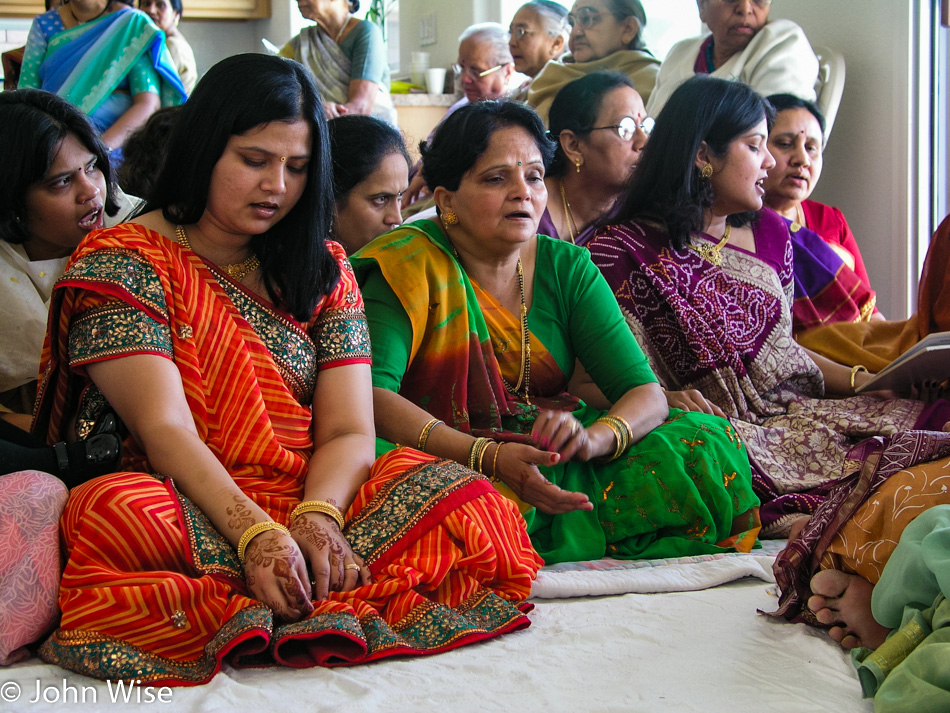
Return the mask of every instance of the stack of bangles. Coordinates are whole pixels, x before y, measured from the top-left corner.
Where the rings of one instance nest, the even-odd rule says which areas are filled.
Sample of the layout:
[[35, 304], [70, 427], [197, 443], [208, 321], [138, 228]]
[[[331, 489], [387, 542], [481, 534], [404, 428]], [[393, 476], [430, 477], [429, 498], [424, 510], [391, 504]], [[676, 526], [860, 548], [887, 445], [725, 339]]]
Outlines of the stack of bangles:
[[270, 530], [278, 530], [286, 534], [290, 535], [289, 529], [283, 525], [271, 520], [256, 523], [247, 528], [241, 536], [237, 548], [237, 552], [238, 558], [242, 565], [245, 563], [245, 549], [254, 537], [263, 532]]
[[438, 425], [445, 423], [439, 419], [433, 418], [424, 425], [420, 433], [417, 443], [417, 451], [426, 452], [426, 446], [430, 433]]
[[615, 451], [612, 456], [603, 458], [602, 460], [610, 461], [615, 460], [621, 456], [629, 447], [633, 441], [633, 432], [628, 422], [619, 416], [605, 415], [596, 420], [595, 423], [599, 423], [607, 427], [614, 433], [617, 444]]
[[470, 451], [468, 465], [469, 469], [482, 474], [482, 467], [484, 456], [488, 448], [495, 441], [485, 437], [479, 437], [474, 440]]
[[867, 373], [868, 369], [862, 365], [855, 365], [850, 372], [850, 389], [852, 394], [856, 394], [856, 378], [858, 373], [862, 371]]

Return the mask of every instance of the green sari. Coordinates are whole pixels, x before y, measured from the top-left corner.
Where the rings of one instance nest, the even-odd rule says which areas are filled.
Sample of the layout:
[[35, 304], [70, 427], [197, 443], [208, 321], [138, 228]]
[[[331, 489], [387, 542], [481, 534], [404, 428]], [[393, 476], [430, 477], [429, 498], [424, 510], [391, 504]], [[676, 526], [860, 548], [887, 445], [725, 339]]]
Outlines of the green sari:
[[[539, 235], [532, 308], [527, 315], [531, 341], [531, 403], [506, 391], [502, 377], [517, 382], [520, 355], [519, 321], [471, 281], [453, 254], [452, 245], [434, 222], [418, 221], [378, 238], [352, 258], [364, 297], [373, 347], [373, 386], [397, 392], [458, 430], [503, 441], [530, 442], [530, 432], [539, 408], [570, 410], [586, 428], [604, 414], [564, 392], [577, 359], [608, 398], [615, 402], [632, 388], [656, 380], [623, 319], [612, 293], [584, 249]], [[758, 501], [752, 490], [750, 469], [744, 445], [727, 421], [709, 415], [672, 410], [667, 420], [613, 462], [568, 462], [540, 469], [547, 478], [562, 488], [586, 493], [594, 504], [594, 511], [577, 511], [553, 516], [528, 508], [524, 515], [533, 544], [548, 564], [601, 558], [660, 558], [752, 549], [758, 529]]]

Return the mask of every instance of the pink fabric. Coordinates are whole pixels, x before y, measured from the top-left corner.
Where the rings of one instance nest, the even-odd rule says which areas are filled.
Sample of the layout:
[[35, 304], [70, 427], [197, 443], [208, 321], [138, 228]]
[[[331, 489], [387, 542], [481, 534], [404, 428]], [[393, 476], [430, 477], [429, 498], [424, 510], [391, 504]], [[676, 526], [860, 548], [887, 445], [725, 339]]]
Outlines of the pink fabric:
[[52, 629], [59, 616], [57, 600], [61, 571], [58, 531], [58, 523], [68, 497], [68, 490], [61, 481], [48, 474], [36, 471], [22, 471], [0, 477], [0, 665], [8, 665], [29, 656], [25, 646], [37, 640]]

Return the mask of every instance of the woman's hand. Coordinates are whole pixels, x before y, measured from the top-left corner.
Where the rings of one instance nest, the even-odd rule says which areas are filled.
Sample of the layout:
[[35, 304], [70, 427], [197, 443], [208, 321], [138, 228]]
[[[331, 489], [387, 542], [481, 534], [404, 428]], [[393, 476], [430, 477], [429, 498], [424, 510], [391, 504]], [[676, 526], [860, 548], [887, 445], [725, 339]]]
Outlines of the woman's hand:
[[345, 105], [332, 102], [327, 102], [323, 104], [326, 119], [329, 120], [342, 116], [348, 113], [347, 107]]
[[593, 505], [585, 494], [564, 490], [547, 480], [538, 469], [538, 465], [553, 466], [561, 460], [557, 453], [543, 451], [528, 445], [515, 443], [503, 443], [495, 448], [502, 448], [494, 461], [496, 465], [495, 475], [500, 479], [523, 501], [548, 514], [559, 514], [577, 510], [593, 510]]
[[725, 418], [727, 418], [726, 414], [715, 404], [709, 401], [697, 390], [687, 390], [683, 391], [664, 391], [669, 408], [676, 408], [685, 411], [701, 412]]
[[537, 447], [545, 451], [556, 452], [559, 456], [559, 462], [566, 462], [576, 457], [579, 461], [587, 461], [599, 454], [594, 453], [588, 431], [571, 412], [543, 409], [538, 414], [531, 432], [532, 441]]
[[308, 582], [307, 588], [312, 590], [312, 598], [318, 600], [325, 600], [331, 591], [349, 591], [372, 581], [369, 569], [358, 556], [354, 554], [333, 517], [318, 512], [302, 513], [295, 519], [290, 529], [294, 539], [309, 564], [314, 578]]
[[245, 580], [253, 597], [267, 605], [280, 620], [290, 622], [299, 620], [312, 612], [313, 606], [307, 593], [309, 586], [305, 561], [293, 538], [278, 530], [267, 530], [255, 536], [245, 548]]
[[430, 195], [424, 177], [419, 169], [411, 180], [407, 189], [403, 194], [400, 205], [401, 209], [405, 209], [414, 202]]

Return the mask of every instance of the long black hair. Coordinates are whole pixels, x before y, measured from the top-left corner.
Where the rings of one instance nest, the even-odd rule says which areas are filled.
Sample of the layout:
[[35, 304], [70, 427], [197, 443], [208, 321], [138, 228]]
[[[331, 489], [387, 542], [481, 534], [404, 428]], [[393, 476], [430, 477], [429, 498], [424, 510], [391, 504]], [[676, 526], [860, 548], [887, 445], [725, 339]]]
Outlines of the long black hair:
[[[683, 83], [672, 95], [658, 117], [618, 213], [616, 222], [645, 217], [655, 219], [665, 224], [673, 245], [679, 250], [688, 243], [691, 232], [702, 230], [705, 211], [711, 207], [715, 198], [709, 181], [702, 178], [694, 161], [704, 141], [713, 156], [725, 156], [731, 142], [765, 120], [771, 126], [773, 116], [771, 107], [760, 95], [743, 83], [704, 76], [695, 76]], [[729, 216], [728, 221], [733, 227], [749, 224], [756, 215], [753, 211]]]
[[464, 175], [472, 167], [487, 148], [492, 135], [498, 130], [511, 127], [521, 127], [531, 135], [541, 155], [545, 168], [549, 165], [554, 153], [554, 143], [547, 135], [543, 122], [533, 110], [518, 102], [506, 101], [482, 101], [464, 106], [454, 112], [436, 129], [431, 143], [421, 142], [420, 147], [422, 158], [422, 172], [427, 185], [432, 193], [439, 185], [450, 191], [457, 191]]
[[[549, 119], [550, 135], [557, 140], [561, 131], [569, 130], [578, 136], [589, 134], [601, 110], [604, 96], [615, 89], [625, 86], [635, 89], [634, 84], [627, 75], [620, 72], [600, 70], [567, 82], [558, 92], [553, 101], [549, 110]], [[558, 140], [553, 160], [547, 175], [560, 176], [567, 170], [569, 163]]]
[[332, 290], [339, 278], [339, 267], [325, 246], [333, 215], [332, 172], [327, 128], [321, 99], [307, 69], [297, 62], [274, 56], [243, 53], [220, 61], [205, 74], [183, 107], [169, 141], [166, 160], [148, 198], [146, 210], [161, 209], [166, 220], [173, 223], [196, 223], [206, 209], [212, 173], [231, 136], [240, 135], [270, 122], [304, 120], [309, 124], [311, 135], [311, 156], [307, 168], [307, 182], [301, 198], [282, 220], [265, 233], [251, 238], [251, 249], [260, 259], [265, 286], [271, 298], [302, 322], [310, 319], [318, 301]]
[[26, 231], [27, 218], [26, 195], [28, 189], [43, 179], [51, 168], [66, 136], [72, 134], [96, 159], [96, 166], [103, 174], [107, 190], [104, 202], [106, 213], [111, 216], [117, 213], [115, 177], [110, 165], [108, 150], [84, 114], [67, 101], [54, 94], [39, 89], [22, 89], [0, 93], [0, 153], [3, 157], [3, 169], [0, 173], [0, 238], [14, 244], [26, 242], [30, 237]]

